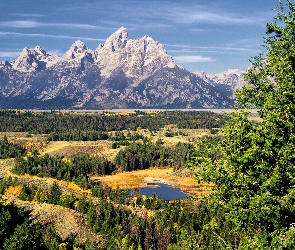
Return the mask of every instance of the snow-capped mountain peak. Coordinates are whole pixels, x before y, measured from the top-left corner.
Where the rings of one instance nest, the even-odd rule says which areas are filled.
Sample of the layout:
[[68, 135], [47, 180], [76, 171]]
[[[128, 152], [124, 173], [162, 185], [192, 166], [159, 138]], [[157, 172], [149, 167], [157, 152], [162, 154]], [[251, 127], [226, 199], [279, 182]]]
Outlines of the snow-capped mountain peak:
[[143, 38], [149, 43], [157, 43], [159, 42], [155, 42], [153, 38], [147, 35], [146, 34]]
[[218, 84], [216, 80], [226, 79], [227, 75], [231, 74], [233, 79], [239, 72], [235, 70], [230, 70], [223, 74], [212, 76], [203, 72], [201, 78], [175, 64], [174, 60], [167, 52], [164, 45], [147, 35], [137, 39], [129, 39], [126, 28], [121, 27], [108, 38], [93, 51], [87, 47], [82, 41], [75, 41], [61, 58], [49, 54], [39, 46], [32, 49], [25, 48], [17, 59], [11, 62], [12, 67], [6, 62], [0, 63], [0, 99], [5, 101], [0, 103], [0, 107], [11, 106], [26, 108], [89, 108], [93, 109], [102, 108], [138, 108], [142, 107], [175, 108], [215, 108], [230, 107], [233, 103], [231, 87], [224, 84]]
[[193, 73], [200, 77], [205, 81], [210, 82], [216, 84], [222, 84], [229, 85], [233, 90], [240, 89], [243, 85], [244, 87], [245, 83], [243, 79], [243, 74], [244, 72], [239, 69], [227, 69], [226, 71], [219, 73], [215, 74], [202, 72], [195, 72]]
[[123, 26], [122, 26], [114, 33], [126, 33], [127, 31], [127, 29]]
[[0, 66], [4, 66], [2, 67], [6, 66], [11, 67], [12, 65], [6, 60], [4, 60], [0, 62]]
[[36, 48], [31, 49], [27, 47], [24, 48], [17, 59], [12, 62], [12, 67], [16, 70], [23, 72], [28, 72], [39, 71], [49, 67], [56, 63], [59, 59], [58, 56], [49, 54], [39, 46], [34, 47]]
[[72, 59], [84, 57], [87, 53], [92, 53], [92, 51], [86, 47], [86, 46], [82, 41], [78, 40], [73, 43], [68, 51], [63, 55], [62, 59], [63, 61], [68, 60], [72, 60]]
[[109, 77], [112, 73], [114, 69], [120, 68], [126, 76], [136, 79], [149, 76], [154, 71], [163, 67], [167, 67], [171, 68], [175, 67], [175, 63], [171, 56], [167, 54], [166, 50], [164, 46], [147, 35], [135, 40], [129, 39], [127, 30], [123, 27], [121, 27], [106, 40], [105, 44], [101, 44], [96, 50], [96, 61], [100, 66], [102, 75]]
[[104, 45], [104, 48], [109, 51], [115, 52], [117, 50], [125, 47], [129, 39], [127, 30], [123, 26], [119, 29], [108, 38], [107, 37], [106, 41]]
[[41, 48], [42, 47], [37, 45], [33, 50], [38, 54], [41, 55], [46, 55], [47, 54], [46, 51], [45, 51]]

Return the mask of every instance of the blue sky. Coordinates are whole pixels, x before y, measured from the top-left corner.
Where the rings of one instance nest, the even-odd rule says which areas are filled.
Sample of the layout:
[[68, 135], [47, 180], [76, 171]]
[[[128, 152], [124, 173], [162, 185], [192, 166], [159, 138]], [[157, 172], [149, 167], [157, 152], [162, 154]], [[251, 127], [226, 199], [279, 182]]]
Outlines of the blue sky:
[[2, 0], [0, 4], [0, 61], [4, 59], [10, 61], [17, 57], [24, 47], [32, 48], [39, 45], [48, 52], [61, 56], [67, 51], [73, 42], [79, 39], [84, 42], [87, 47], [94, 49], [114, 32], [122, 26], [126, 28], [131, 39], [136, 39], [148, 34], [155, 40], [165, 45], [167, 52], [174, 58], [177, 63], [192, 72], [197, 71], [203, 71], [213, 73], [218, 73], [230, 68], [238, 68], [245, 71], [249, 66], [249, 60], [263, 50], [262, 46], [266, 23], [271, 21], [275, 14], [273, 10], [279, 2], [278, 0], [248, 0], [244, 1], [232, 0], [169, 0], [165, 1], [151, 0], [106, 0], [93, 1], [87, 0], [72, 0], [68, 1], [54, 0]]

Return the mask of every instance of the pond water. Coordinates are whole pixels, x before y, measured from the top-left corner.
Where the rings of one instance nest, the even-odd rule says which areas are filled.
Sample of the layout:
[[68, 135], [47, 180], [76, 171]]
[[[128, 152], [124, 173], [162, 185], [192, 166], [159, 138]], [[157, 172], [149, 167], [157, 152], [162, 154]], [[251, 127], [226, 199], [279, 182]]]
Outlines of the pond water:
[[181, 189], [174, 188], [170, 185], [164, 183], [160, 183], [158, 182], [156, 183], [152, 183], [152, 185], [156, 185], [159, 187], [147, 188], [141, 188], [139, 189], [141, 194], [146, 196], [149, 197], [153, 195], [159, 196], [161, 199], [166, 200], [178, 200], [183, 199], [187, 197], [187, 194], [180, 190]]

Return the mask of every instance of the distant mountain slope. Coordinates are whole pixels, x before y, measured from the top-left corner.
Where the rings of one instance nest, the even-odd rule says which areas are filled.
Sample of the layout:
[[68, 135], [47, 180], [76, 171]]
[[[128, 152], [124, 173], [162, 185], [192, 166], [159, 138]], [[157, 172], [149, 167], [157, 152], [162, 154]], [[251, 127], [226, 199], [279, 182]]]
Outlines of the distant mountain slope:
[[32, 49], [24, 48], [19, 57], [10, 63], [6, 61], [0, 62], [0, 108], [22, 108], [53, 109], [74, 108], [93, 109], [116, 108], [229, 108], [235, 103], [232, 97], [232, 90], [241, 83], [238, 76], [230, 81], [223, 82], [222, 76], [213, 76], [202, 73], [192, 73], [177, 65], [171, 56], [166, 52], [165, 47], [148, 36], [143, 37], [135, 40], [129, 39], [127, 31], [123, 26], [106, 40], [104, 44], [100, 44], [95, 50], [88, 49], [82, 41], [76, 41], [62, 57], [51, 55], [38, 46]]
[[230, 87], [231, 91], [237, 90], [244, 86], [245, 85], [245, 81], [243, 79], [243, 73], [245, 73], [245, 72], [238, 69], [229, 69], [225, 71], [217, 74], [216, 74], [201, 72], [194, 72], [197, 76], [201, 77], [204, 81], [212, 84], [217, 85], [221, 84], [222, 85], [226, 85]]

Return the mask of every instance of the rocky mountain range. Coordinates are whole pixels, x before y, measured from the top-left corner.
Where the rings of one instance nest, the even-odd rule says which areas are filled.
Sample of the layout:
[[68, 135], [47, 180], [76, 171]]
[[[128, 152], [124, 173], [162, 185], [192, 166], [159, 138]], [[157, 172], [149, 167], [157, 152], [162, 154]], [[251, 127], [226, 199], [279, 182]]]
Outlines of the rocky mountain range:
[[76, 41], [62, 57], [49, 54], [39, 46], [32, 49], [24, 48], [19, 57], [11, 62], [5, 61], [0, 62], [0, 108], [54, 109], [101, 109], [124, 108], [230, 108], [234, 104], [233, 95], [233, 90], [242, 86], [241, 70], [229, 70], [217, 75], [207, 74], [203, 72], [192, 73], [176, 64], [172, 57], [167, 53], [163, 45], [147, 36], [135, 40], [129, 39], [126, 28], [122, 27], [105, 40], [105, 44], [101, 44], [94, 50], [89, 49], [82, 41]]
[[216, 74], [201, 72], [194, 72], [197, 76], [201, 77], [205, 82], [213, 84], [221, 85], [226, 85], [231, 88], [232, 92], [232, 94], [231, 98], [234, 98], [233, 91], [241, 88], [246, 85], [245, 81], [243, 79], [243, 74], [244, 72], [238, 69], [229, 69], [221, 73]]

